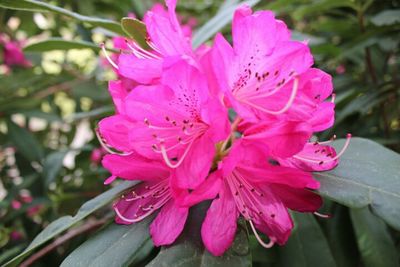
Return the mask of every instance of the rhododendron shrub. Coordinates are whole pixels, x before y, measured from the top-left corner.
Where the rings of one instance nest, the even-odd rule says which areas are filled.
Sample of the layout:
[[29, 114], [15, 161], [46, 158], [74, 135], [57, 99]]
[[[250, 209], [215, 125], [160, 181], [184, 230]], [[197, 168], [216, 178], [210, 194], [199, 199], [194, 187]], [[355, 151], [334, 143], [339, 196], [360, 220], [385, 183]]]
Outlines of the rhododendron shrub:
[[[146, 12], [144, 20], [148, 35], [146, 39], [150, 49], [146, 50], [133, 40], [127, 40], [126, 45], [131, 49], [121, 54], [115, 62], [109, 57], [110, 63], [122, 77], [136, 82], [137, 86], [128, 91], [121, 81], [112, 81], [109, 88], [118, 113], [100, 121], [98, 132], [103, 143], [114, 154], [103, 158], [103, 166], [112, 173], [107, 183], [117, 178], [144, 181], [124, 195], [114, 206], [117, 223], [126, 224], [136, 223], [157, 210], [162, 209], [149, 228], [155, 245], [167, 245], [173, 243], [183, 229], [189, 207], [210, 198], [212, 202], [203, 223], [201, 234], [205, 246], [214, 256], [222, 255], [231, 245], [235, 236], [238, 218], [242, 217], [247, 221], [261, 245], [269, 249], [274, 244], [285, 245], [294, 226], [289, 211], [316, 212], [322, 205], [322, 198], [313, 192], [321, 185], [310, 174], [314, 171], [326, 171], [336, 167], [340, 156], [349, 144], [350, 135], [341, 153], [337, 153], [327, 142], [309, 141], [315, 132], [323, 131], [332, 126], [334, 121], [334, 99], [331, 76], [313, 66], [313, 58], [307, 43], [292, 40], [287, 26], [270, 11], [253, 11], [247, 6], [241, 6], [235, 11], [232, 24], [232, 45], [219, 33], [212, 44], [198, 51], [192, 50], [190, 36], [185, 36], [175, 13], [175, 1], [166, 1], [168, 12]], [[267, 235], [269, 242], [265, 243], [257, 231]], [[228, 111], [236, 113], [229, 121]]]
[[197, 1], [185, 0], [88, 0], [82, 1], [0, 0], [0, 266], [144, 266], [148, 267], [253, 266], [368, 266], [391, 267], [399, 265], [400, 221], [400, 166], [399, 117], [399, 14], [397, 1], [364, 1], [286, 0], [265, 1], [257, 0]]

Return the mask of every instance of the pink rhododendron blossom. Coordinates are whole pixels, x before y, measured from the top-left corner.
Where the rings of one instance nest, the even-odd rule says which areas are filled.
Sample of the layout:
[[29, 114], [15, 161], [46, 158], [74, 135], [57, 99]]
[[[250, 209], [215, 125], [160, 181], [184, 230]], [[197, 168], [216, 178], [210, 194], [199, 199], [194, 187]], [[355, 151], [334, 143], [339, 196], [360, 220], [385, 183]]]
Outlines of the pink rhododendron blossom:
[[22, 42], [18, 41], [9, 40], [6, 36], [2, 35], [0, 39], [0, 44], [4, 45], [3, 46], [3, 56], [4, 64], [9, 67], [17, 66], [24, 67], [31, 67], [32, 63], [28, 60], [26, 58], [22, 50]]
[[[233, 46], [220, 33], [215, 37], [213, 46], [202, 46], [193, 52], [189, 38], [179, 24], [175, 11], [176, 1], [168, 0], [167, 11], [158, 5], [146, 14], [144, 20], [148, 34], [148, 43], [152, 50], [145, 50], [133, 42], [125, 43], [131, 51], [120, 55], [113, 63], [120, 79], [109, 82], [109, 89], [117, 113], [100, 121], [98, 131], [99, 139], [109, 154], [101, 161], [112, 176], [105, 181], [107, 185], [117, 178], [142, 181], [115, 202], [116, 222], [123, 224], [135, 223], [160, 210], [149, 228], [155, 245], [172, 244], [184, 227], [189, 208], [204, 200], [213, 200], [201, 228], [203, 243], [213, 255], [221, 255], [232, 245], [237, 229], [237, 221], [240, 216], [246, 220], [261, 245], [268, 248], [275, 244], [284, 245], [294, 226], [288, 210], [316, 213], [323, 200], [313, 191], [319, 188], [319, 182], [313, 179], [312, 172], [329, 170], [337, 166], [340, 157], [349, 145], [349, 134], [342, 150], [338, 152], [326, 142], [310, 141], [315, 133], [330, 128], [334, 122], [334, 96], [331, 76], [321, 70], [312, 67], [313, 59], [307, 43], [290, 40], [290, 32], [282, 21], [276, 19], [271, 11], [253, 12], [248, 6], [241, 6], [235, 11], [232, 28]], [[127, 90], [122, 79], [129, 79], [138, 83]], [[267, 244], [258, 234], [264, 233], [270, 240]]]
[[114, 205], [114, 209], [117, 215], [116, 222], [122, 224], [130, 224], [138, 222], [157, 211], [160, 210], [150, 227], [150, 231], [154, 244], [158, 246], [172, 244], [181, 232], [185, 224], [188, 213], [188, 208], [178, 206], [172, 197], [170, 188], [171, 170], [160, 161], [156, 160], [151, 160], [135, 154], [125, 156], [115, 155], [106, 155], [103, 160], [103, 166], [111, 172], [111, 181], [117, 177], [129, 180], [139, 180], [143, 181], [121, 197]]
[[[220, 34], [216, 35], [213, 51], [213, 65], [220, 87], [225, 93], [228, 102], [238, 113], [242, 118], [254, 120], [260, 115], [278, 115], [286, 112], [293, 103], [299, 89], [299, 76], [307, 71], [314, 62], [308, 47], [305, 43], [290, 40], [290, 33], [283, 22], [275, 19], [273, 13], [269, 11], [258, 11], [253, 14], [250, 8], [245, 5], [235, 11], [232, 28], [233, 48]], [[290, 93], [279, 93], [286, 87]]]
[[12, 199], [11, 204], [12, 209], [13, 209], [17, 210], [21, 208], [22, 206], [21, 202], [17, 200], [13, 200]]
[[[148, 50], [143, 48], [133, 40], [126, 42], [130, 53], [121, 53], [117, 62], [113, 62], [112, 59], [107, 56], [110, 62], [120, 75], [142, 84], [149, 84], [160, 79], [161, 76], [164, 59], [170, 57], [182, 57], [195, 64], [193, 60], [194, 54], [191, 45], [191, 38], [183, 31], [175, 12], [176, 4], [176, 0], [166, 0], [167, 11], [157, 6], [145, 14], [143, 21], [145, 23], [147, 32], [147, 43], [151, 49]], [[107, 54], [103, 46], [104, 53]]]
[[209, 172], [215, 153], [215, 145], [226, 138], [229, 133], [229, 124], [226, 111], [219, 100], [210, 95], [205, 78], [198, 69], [181, 60], [172, 64], [168, 69], [164, 70], [161, 84], [149, 86], [138, 86], [124, 98], [123, 103], [117, 104], [117, 108], [122, 114], [107, 118], [101, 121], [99, 125], [99, 131], [108, 144], [122, 151], [130, 152], [135, 151], [146, 157], [163, 159], [166, 165], [174, 170], [178, 185], [183, 188], [193, 188], [203, 181]]

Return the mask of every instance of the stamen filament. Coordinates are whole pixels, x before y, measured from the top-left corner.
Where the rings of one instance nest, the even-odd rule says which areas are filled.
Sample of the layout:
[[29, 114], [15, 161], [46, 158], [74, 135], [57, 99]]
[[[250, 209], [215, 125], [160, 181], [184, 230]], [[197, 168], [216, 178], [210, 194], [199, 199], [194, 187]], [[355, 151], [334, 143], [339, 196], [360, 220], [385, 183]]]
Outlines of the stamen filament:
[[315, 215], [322, 218], [326, 219], [331, 218], [331, 215], [329, 214], [322, 214], [318, 212], [314, 212], [314, 216]]
[[296, 155], [293, 156], [294, 158], [308, 162], [315, 163], [324, 163], [333, 161], [341, 157], [344, 153], [348, 147], [350, 143], [351, 135], [352, 134], [347, 134], [346, 141], [343, 147], [339, 153], [334, 157], [324, 161], [307, 158]]
[[278, 115], [283, 113], [287, 111], [291, 106], [293, 103], [296, 96], [298, 90], [299, 80], [300, 79], [296, 78], [295, 77], [293, 85], [292, 92], [288, 101], [284, 107], [280, 110], [275, 111], [266, 109], [255, 104], [244, 99], [240, 99], [240, 101], [254, 108], [266, 113], [274, 115]]
[[98, 129], [95, 129], [96, 136], [100, 144], [108, 153], [116, 155], [125, 156], [131, 155], [134, 152], [118, 152], [111, 149], [104, 141], [100, 134]]
[[164, 145], [162, 143], [161, 146], [161, 152], [164, 160], [168, 167], [172, 168], [176, 168], [180, 166], [188, 153], [193, 143], [193, 141], [190, 143], [189, 143], [180, 159], [179, 160], [176, 164], [171, 163], [167, 154], [167, 152]]
[[104, 43], [101, 43], [100, 46], [107, 60], [115, 69], [119, 69], [118, 65], [112, 60], [108, 54], [108, 52], [106, 51]]
[[248, 220], [249, 223], [252, 229], [254, 234], [255, 234], [255, 236], [258, 241], [263, 247], [268, 249], [272, 247], [273, 246], [275, 242], [271, 239], [270, 239], [269, 243], [265, 243], [260, 237], [257, 232], [254, 226], [252, 221], [250, 220]]

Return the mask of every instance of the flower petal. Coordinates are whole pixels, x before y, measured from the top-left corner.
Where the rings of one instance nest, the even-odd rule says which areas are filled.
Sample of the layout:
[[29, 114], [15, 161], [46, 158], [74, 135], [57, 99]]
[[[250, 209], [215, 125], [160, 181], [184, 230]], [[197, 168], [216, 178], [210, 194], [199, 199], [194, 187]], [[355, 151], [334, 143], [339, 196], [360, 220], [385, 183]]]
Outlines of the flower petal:
[[189, 210], [188, 208], [178, 207], [172, 199], [166, 203], [150, 226], [150, 233], [155, 246], [159, 246], [172, 244], [177, 238], [183, 230], [188, 214]]
[[132, 151], [133, 147], [128, 143], [129, 137], [129, 132], [133, 129], [134, 123], [125, 116], [123, 115], [112, 115], [114, 116], [107, 117], [101, 120], [98, 125], [100, 134], [102, 138], [106, 141], [106, 144], [118, 150], [128, 152]]
[[132, 180], [139, 180], [146, 181], [161, 180], [169, 177], [170, 173], [168, 169], [162, 162], [153, 160], [147, 159], [141, 156], [133, 154], [132, 155], [124, 156], [109, 154], [105, 155], [102, 161], [103, 167], [110, 171], [113, 175], [123, 179]]
[[224, 187], [221, 191], [218, 199], [215, 199], [208, 210], [204, 221], [202, 225], [201, 233], [204, 245], [214, 256], [220, 256], [230, 247], [235, 237], [237, 226], [237, 219], [239, 214], [232, 196], [226, 185]]
[[162, 61], [157, 59], [144, 59], [138, 58], [131, 54], [121, 53], [118, 60], [119, 74], [127, 78], [137, 81], [138, 83], [147, 84], [151, 83], [160, 78], [162, 69]]

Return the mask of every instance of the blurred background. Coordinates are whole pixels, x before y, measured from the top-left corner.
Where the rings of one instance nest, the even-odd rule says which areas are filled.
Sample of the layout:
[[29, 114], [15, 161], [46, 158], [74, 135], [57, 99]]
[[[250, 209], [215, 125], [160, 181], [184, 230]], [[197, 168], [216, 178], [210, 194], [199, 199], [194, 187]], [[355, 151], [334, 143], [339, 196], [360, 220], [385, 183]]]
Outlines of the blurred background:
[[[112, 33], [100, 28], [95, 28], [62, 15], [4, 9], [0, 7], [0, 230], [0, 264], [21, 252], [44, 227], [61, 216], [74, 213], [86, 201], [106, 190], [103, 181], [109, 176], [100, 163], [104, 150], [100, 147], [94, 132], [97, 122], [114, 111], [107, 89], [107, 81], [116, 77], [97, 45], [105, 41], [107, 47], [119, 48]], [[335, 134], [342, 138], [349, 132], [356, 136], [370, 138], [400, 153], [400, 60], [399, 56], [400, 28], [400, 0], [263, 0], [254, 9], [271, 9], [292, 28], [295, 39], [308, 41], [315, 57], [316, 66], [333, 75], [336, 94], [336, 124], [331, 130], [322, 134], [319, 138], [326, 139]], [[145, 11], [151, 8], [157, 1], [125, 0], [54, 0], [45, 2], [85, 15], [111, 19], [117, 21], [126, 16], [142, 17]], [[205, 23], [225, 5], [240, 1], [181, 0], [177, 6], [183, 24], [194, 30]], [[82, 234], [64, 243], [35, 262], [35, 266], [58, 266], [62, 259], [87, 238], [87, 234]], [[56, 45], [39, 47], [29, 45], [51, 37], [89, 42], [96, 45], [90, 48], [58, 50]], [[226, 37], [230, 35], [230, 27], [222, 30]], [[105, 210], [99, 217], [111, 212]], [[395, 245], [399, 248], [398, 234]]]

